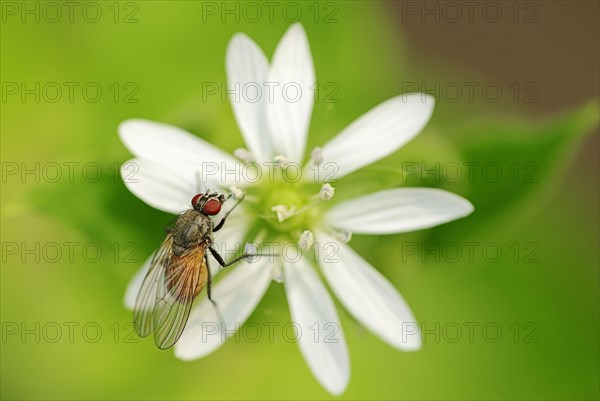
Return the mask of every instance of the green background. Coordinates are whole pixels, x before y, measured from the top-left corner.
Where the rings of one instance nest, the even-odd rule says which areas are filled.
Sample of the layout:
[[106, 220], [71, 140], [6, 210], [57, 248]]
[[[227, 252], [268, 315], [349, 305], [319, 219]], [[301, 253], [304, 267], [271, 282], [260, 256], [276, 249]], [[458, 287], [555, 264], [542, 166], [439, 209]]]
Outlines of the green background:
[[[116, 136], [119, 122], [135, 117], [173, 123], [231, 152], [243, 143], [228, 102], [219, 95], [202, 96], [204, 83], [225, 82], [225, 49], [234, 32], [246, 32], [270, 55], [290, 23], [279, 10], [252, 23], [241, 8], [238, 15], [207, 14], [206, 4], [190, 1], [94, 2], [103, 14], [97, 23], [86, 21], [81, 12], [86, 2], [76, 7], [72, 23], [65, 14], [57, 23], [40, 2], [26, 2], [29, 8], [40, 7], [40, 22], [31, 16], [13, 15], [4, 1], [1, 31], [2, 146], [1, 391], [2, 399], [330, 399], [311, 375], [295, 343], [284, 340], [280, 332], [272, 344], [265, 335], [257, 342], [235, 339], [204, 359], [184, 363], [131, 334], [130, 313], [121, 303], [128, 280], [159, 242], [170, 216], [150, 208], [127, 191], [114, 169], [131, 156]], [[393, 186], [434, 186], [458, 193], [471, 200], [477, 210], [466, 219], [417, 233], [376, 237], [354, 235], [351, 244], [401, 291], [425, 330], [423, 350], [404, 354], [379, 341], [337, 305], [350, 351], [352, 371], [350, 384], [341, 399], [595, 399], [599, 397], [598, 159], [596, 126], [598, 121], [597, 80], [586, 67], [555, 80], [584, 86], [592, 92], [562, 104], [553, 103], [552, 91], [533, 75], [508, 77], [508, 81], [536, 81], [540, 89], [534, 105], [514, 101], [507, 83], [501, 101], [492, 103], [478, 92], [474, 102], [463, 96], [455, 103], [440, 95], [431, 123], [414, 141], [390, 157], [345, 179], [336, 190], [340, 198]], [[311, 47], [318, 82], [335, 84], [336, 93], [315, 103], [308, 148], [319, 145], [376, 104], [403, 91], [405, 82], [500, 82], [457, 53], [432, 51], [419, 41], [420, 31], [443, 38], [454, 24], [404, 24], [400, 2], [297, 2]], [[290, 322], [283, 287], [274, 282], [250, 322]], [[461, 179], [409, 173], [406, 168], [422, 163], [431, 166], [463, 165]], [[32, 88], [57, 82], [64, 92], [54, 103], [54, 92], [25, 96], [8, 94], [12, 83]], [[545, 3], [540, 3], [539, 23], [528, 25], [520, 42], [552, 30]], [[495, 26], [480, 19], [466, 28], [473, 37], [512, 24], [508, 17]], [[496, 181], [476, 167], [470, 180], [463, 163], [499, 166], [502, 176]], [[98, 102], [87, 101], [81, 90], [90, 81], [103, 89]], [[103, 251], [98, 259], [83, 252], [83, 245], [92, 243]], [[487, 54], [497, 44], [464, 50], [467, 54]], [[578, 6], [564, 3], [561, 13], [567, 21]], [[51, 163], [59, 163], [63, 175], [55, 182]], [[53, 243], [58, 243], [64, 254], [53, 263]], [[82, 170], [86, 163], [102, 167], [97, 181], [93, 170]], [[64, 82], [77, 82], [71, 102]], [[539, 65], [540, 77], [558, 66]], [[21, 176], [22, 168], [37, 168], [40, 173]], [[70, 260], [65, 243], [78, 243]], [[476, 242], [473, 258], [469, 258], [466, 243]], [[437, 247], [443, 251], [422, 256], [420, 251]], [[64, 163], [76, 163], [72, 180]], [[227, 2], [227, 8], [243, 7], [243, 3]], [[39, 245], [36, 255], [22, 252]], [[476, 327], [470, 340], [467, 324]], [[15, 255], [8, 250], [13, 244], [20, 249]], [[455, 259], [456, 244], [464, 253]], [[597, 64], [598, 49], [590, 58]], [[407, 250], [418, 246], [416, 256]], [[17, 175], [7, 173], [17, 165]]]

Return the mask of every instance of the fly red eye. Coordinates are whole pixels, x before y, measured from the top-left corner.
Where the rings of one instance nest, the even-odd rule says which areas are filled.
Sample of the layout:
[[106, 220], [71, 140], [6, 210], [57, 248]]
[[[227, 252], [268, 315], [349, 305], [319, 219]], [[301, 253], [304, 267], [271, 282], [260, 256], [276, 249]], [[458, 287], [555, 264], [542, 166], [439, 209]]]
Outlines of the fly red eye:
[[208, 215], [215, 215], [219, 213], [221, 209], [221, 204], [218, 200], [214, 199], [209, 199], [206, 203], [203, 208], [203, 212]]
[[192, 198], [191, 203], [192, 207], [196, 207], [197, 204], [203, 196], [203, 194], [197, 194]]

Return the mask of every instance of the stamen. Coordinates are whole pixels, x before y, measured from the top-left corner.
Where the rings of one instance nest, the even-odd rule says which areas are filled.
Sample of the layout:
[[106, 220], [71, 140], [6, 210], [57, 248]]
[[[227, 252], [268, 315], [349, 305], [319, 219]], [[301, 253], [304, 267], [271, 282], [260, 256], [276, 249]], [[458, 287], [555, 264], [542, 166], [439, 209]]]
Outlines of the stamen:
[[319, 198], [323, 200], [328, 200], [332, 199], [335, 193], [335, 188], [330, 185], [329, 183], [324, 183], [326, 184], [323, 184], [319, 192]]
[[274, 160], [278, 168], [283, 169], [289, 164], [289, 159], [286, 157], [282, 155], [276, 155], [274, 158]]
[[255, 244], [251, 243], [246, 243], [244, 247], [244, 253], [250, 255], [256, 255], [257, 253], [257, 248]]
[[270, 274], [272, 279], [277, 282], [281, 284], [284, 280], [283, 271], [280, 263], [273, 263], [272, 266]]
[[229, 187], [229, 191], [230, 191], [234, 199], [239, 199], [245, 196], [245, 191], [242, 189], [236, 186], [233, 186]]
[[246, 243], [244, 247], [244, 253], [247, 255], [246, 260], [251, 263], [253, 263], [257, 258], [256, 254], [257, 255], [258, 251], [257, 246], [253, 243]]
[[308, 230], [305, 230], [301, 235], [298, 242], [300, 246], [303, 250], [307, 250], [311, 248], [314, 244], [314, 236], [312, 232]]
[[339, 241], [344, 243], [348, 243], [351, 239], [352, 238], [352, 234], [350, 231], [344, 230], [345, 231], [340, 231], [334, 234], [334, 238], [335, 238]]
[[285, 221], [285, 220], [294, 215], [296, 211], [296, 207], [294, 205], [290, 208], [284, 205], [276, 205], [271, 208], [271, 211], [275, 212], [277, 216], [278, 221], [281, 222]]
[[255, 161], [253, 154], [248, 150], [244, 148], [238, 148], [234, 150], [233, 155], [237, 158], [247, 163]]
[[312, 150], [311, 155], [311, 159], [313, 163], [313, 164], [317, 165], [323, 162], [323, 153], [321, 148], [320, 147], [316, 147]]

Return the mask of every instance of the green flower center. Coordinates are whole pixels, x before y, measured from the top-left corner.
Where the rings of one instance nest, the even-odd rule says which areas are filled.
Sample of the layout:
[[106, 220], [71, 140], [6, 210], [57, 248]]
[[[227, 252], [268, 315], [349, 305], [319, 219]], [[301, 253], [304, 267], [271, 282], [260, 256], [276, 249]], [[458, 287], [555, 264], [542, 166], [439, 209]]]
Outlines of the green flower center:
[[260, 182], [247, 188], [247, 212], [252, 215], [255, 231], [266, 231], [269, 239], [286, 237], [290, 240], [296, 242], [303, 231], [308, 230], [317, 225], [322, 210], [321, 203], [326, 202], [318, 198], [320, 184], [302, 180], [290, 180], [282, 169], [277, 168], [273, 177], [265, 177]]

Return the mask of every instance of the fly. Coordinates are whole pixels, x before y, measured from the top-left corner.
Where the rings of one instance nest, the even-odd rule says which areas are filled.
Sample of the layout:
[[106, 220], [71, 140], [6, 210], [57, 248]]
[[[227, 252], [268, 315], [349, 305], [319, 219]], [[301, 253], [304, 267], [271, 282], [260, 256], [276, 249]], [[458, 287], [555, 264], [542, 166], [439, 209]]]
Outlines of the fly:
[[226, 263], [213, 246], [213, 233], [218, 231], [223, 227], [228, 216], [245, 197], [241, 196], [231, 209], [214, 226], [214, 218], [220, 211], [225, 201], [230, 198], [218, 193], [206, 191], [193, 197], [191, 201], [191, 208], [180, 214], [152, 259], [150, 266], [139, 291], [134, 308], [134, 326], [138, 335], [145, 337], [153, 333], [156, 345], [161, 349], [167, 349], [173, 346], [180, 337], [186, 325], [194, 300], [206, 285], [208, 299], [216, 305], [211, 296], [211, 277], [208, 260], [209, 251], [222, 267], [227, 267], [251, 255], [246, 253]]

